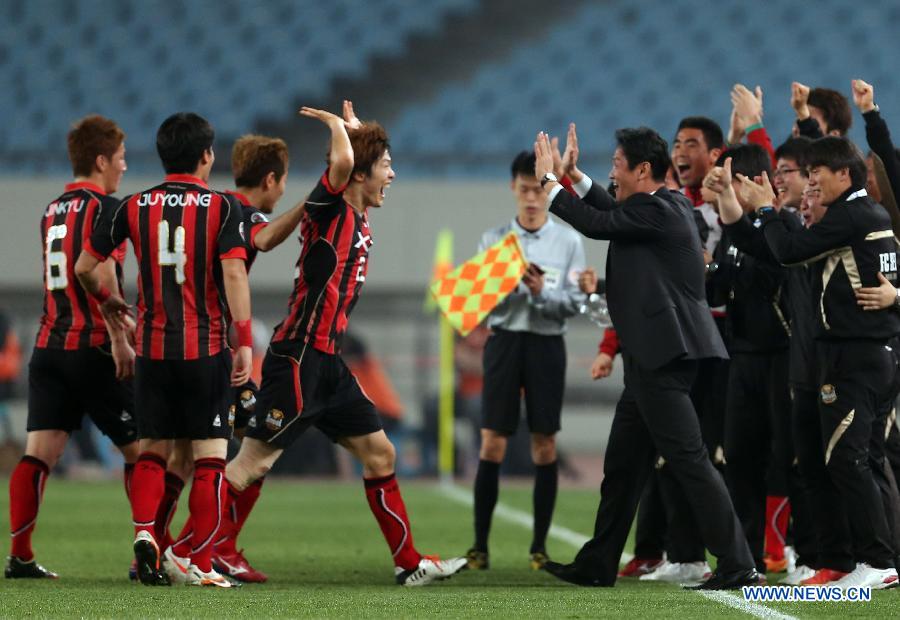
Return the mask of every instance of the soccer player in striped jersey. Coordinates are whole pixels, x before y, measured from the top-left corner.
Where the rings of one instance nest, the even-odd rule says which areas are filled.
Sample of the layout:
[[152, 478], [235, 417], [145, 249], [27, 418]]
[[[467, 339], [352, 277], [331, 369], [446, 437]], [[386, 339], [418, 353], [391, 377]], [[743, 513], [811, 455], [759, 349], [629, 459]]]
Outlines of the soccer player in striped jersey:
[[[246, 266], [249, 271], [259, 251], [267, 252], [281, 244], [297, 227], [305, 210], [305, 200], [272, 220], [268, 220], [285, 190], [289, 160], [288, 146], [280, 139], [257, 135], [245, 135], [236, 141], [232, 151], [232, 167], [236, 190], [227, 192], [237, 198], [242, 207], [247, 255]], [[265, 582], [268, 576], [251, 566], [236, 546], [236, 540], [260, 493], [264, 478], [259, 478], [237, 497], [223, 516], [222, 524], [216, 535], [213, 552], [213, 566], [221, 573], [243, 582]], [[171, 578], [178, 579], [180, 568], [186, 566], [193, 525], [189, 518], [174, 544], [167, 531], [175, 510], [175, 505], [189, 473], [185, 473], [182, 463], [189, 462], [189, 443], [186, 454], [173, 454], [166, 475], [166, 491], [157, 516], [157, 540], [163, 540], [164, 565]], [[257, 385], [251, 380], [235, 389], [235, 397], [229, 413], [236, 437], [243, 438], [256, 401]], [[185, 451], [180, 443], [176, 445], [176, 453]]]
[[[10, 517], [12, 546], [5, 570], [6, 578], [57, 578], [56, 574], [35, 563], [31, 542], [46, 479], [64, 450], [71, 431], [80, 428], [82, 415], [87, 414], [125, 456], [125, 487], [128, 494], [138, 448], [130, 382], [135, 358], [125, 330], [104, 322], [96, 301], [88, 296], [75, 279], [74, 266], [82, 248], [103, 214], [116, 208], [119, 201], [112, 197], [126, 169], [124, 134], [114, 121], [98, 116], [89, 116], [76, 123], [68, 135], [68, 149], [75, 179], [43, 210], [40, 227], [43, 261], [44, 309], [29, 369], [28, 431], [25, 455], [10, 477]], [[98, 266], [97, 277], [107, 289], [120, 291], [124, 247], [111, 248], [111, 256]]]
[[263, 378], [254, 412], [238, 455], [229, 464], [225, 473], [232, 491], [238, 495], [267, 473], [284, 449], [313, 424], [362, 462], [366, 497], [393, 556], [396, 582], [413, 587], [451, 576], [467, 564], [464, 558], [441, 560], [421, 555], [414, 546], [409, 521], [394, 473], [395, 450], [385, 434], [374, 407], [340, 357], [340, 341], [366, 278], [372, 238], [368, 218], [369, 207], [381, 207], [386, 189], [394, 179], [387, 134], [378, 123], [361, 123], [353, 112], [352, 103], [344, 101], [344, 118], [319, 109], [303, 108], [300, 114], [324, 122], [331, 131], [330, 165], [307, 200], [301, 228], [303, 242], [287, 316], [276, 329], [263, 365]]
[[[160, 568], [160, 552], [154, 533], [155, 519], [164, 490], [164, 474], [172, 440], [189, 438], [194, 459], [194, 473], [189, 505], [194, 525], [187, 582], [193, 585], [230, 587], [232, 583], [216, 572], [211, 565], [212, 541], [220, 523], [225, 492], [224, 471], [227, 442], [232, 432], [227, 420], [233, 386], [245, 384], [251, 369], [250, 295], [245, 264], [246, 254], [241, 207], [233, 197], [208, 189], [207, 180], [214, 161], [212, 127], [205, 119], [193, 113], [178, 113], [165, 120], [157, 132], [157, 149], [167, 175], [162, 184], [125, 198], [112, 216], [103, 218], [79, 257], [76, 273], [87, 291], [97, 299], [107, 320], [119, 322], [130, 307], [100, 283], [94, 270], [124, 239], [131, 239], [140, 269], [137, 307], [135, 400], [141, 451], [133, 477], [132, 509], [135, 532], [134, 548], [140, 582], [150, 585], [169, 585], [169, 578]], [[228, 319], [234, 320], [239, 345], [231, 356], [227, 344]]]

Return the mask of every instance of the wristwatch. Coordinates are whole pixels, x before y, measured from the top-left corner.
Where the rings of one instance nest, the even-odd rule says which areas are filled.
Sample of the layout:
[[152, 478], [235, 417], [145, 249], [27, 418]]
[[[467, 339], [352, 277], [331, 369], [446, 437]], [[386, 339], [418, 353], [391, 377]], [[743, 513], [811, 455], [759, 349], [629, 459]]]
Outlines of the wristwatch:
[[552, 172], [548, 172], [540, 179], [540, 184], [543, 189], [547, 183], [550, 182], [558, 183], [559, 181], [556, 175]]

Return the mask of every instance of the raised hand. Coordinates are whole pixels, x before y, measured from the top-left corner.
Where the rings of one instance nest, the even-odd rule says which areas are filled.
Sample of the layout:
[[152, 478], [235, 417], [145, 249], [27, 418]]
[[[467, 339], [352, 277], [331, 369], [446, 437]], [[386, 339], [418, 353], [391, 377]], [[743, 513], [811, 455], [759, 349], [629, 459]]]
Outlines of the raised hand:
[[757, 210], [763, 207], [775, 205], [775, 193], [769, 180], [767, 173], [763, 171], [762, 177], [757, 181], [752, 180], [739, 173], [735, 176], [740, 184], [739, 189], [741, 199], [755, 210]]
[[306, 117], [318, 120], [329, 126], [332, 126], [337, 123], [342, 125], [346, 125], [344, 119], [328, 111], [305, 106], [300, 109], [299, 114]]
[[728, 144], [732, 145], [740, 143], [744, 136], [745, 135], [746, 127], [744, 119], [738, 115], [736, 107], [733, 107], [731, 114], [729, 129], [727, 137]]
[[736, 114], [739, 118], [745, 128], [748, 126], [762, 122], [763, 114], [763, 95], [761, 87], [756, 86], [755, 91], [751, 92], [748, 88], [741, 84], [735, 84], [731, 92], [731, 100]]
[[559, 149], [559, 141], [558, 137], [553, 137], [550, 142], [553, 161], [553, 170], [557, 177], [561, 179], [565, 174], [563, 170], [562, 159]]
[[861, 113], [866, 113], [875, 109], [874, 98], [874, 87], [861, 79], [855, 79], [851, 81], [852, 91], [854, 103]]
[[798, 120], [806, 120], [810, 115], [808, 104], [808, 99], [811, 88], [798, 82], [793, 82], [791, 86], [791, 107], [795, 110]]
[[553, 161], [553, 152], [549, 137], [545, 132], [538, 132], [534, 146], [536, 158], [535, 165], [535, 175], [538, 180], [542, 179], [545, 174], [554, 172]]
[[562, 158], [563, 173], [571, 179], [575, 183], [581, 182], [583, 175], [577, 167], [579, 152], [578, 141], [575, 122], [569, 124], [567, 135], [566, 148]]
[[732, 187], [732, 157], [726, 158], [722, 167], [715, 167], [710, 170], [704, 179], [703, 185], [710, 190], [717, 194], [721, 194]]
[[344, 100], [343, 103], [343, 118], [347, 129], [357, 129], [361, 127], [362, 123], [355, 113], [353, 107], [352, 101]]

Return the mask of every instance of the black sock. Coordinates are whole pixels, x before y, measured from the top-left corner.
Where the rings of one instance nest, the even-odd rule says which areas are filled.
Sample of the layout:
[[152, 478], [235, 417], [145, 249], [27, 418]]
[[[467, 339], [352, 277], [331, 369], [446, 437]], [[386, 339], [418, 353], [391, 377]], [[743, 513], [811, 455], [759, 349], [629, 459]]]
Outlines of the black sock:
[[474, 505], [475, 549], [486, 552], [488, 551], [487, 543], [491, 524], [492, 514], [498, 498], [500, 464], [480, 459], [476, 476], [474, 490]]
[[533, 538], [530, 553], [545, 552], [546, 538], [551, 522], [557, 494], [558, 478], [558, 465], [556, 461], [548, 464], [535, 466], [536, 471], [533, 495], [533, 513], [534, 523]]

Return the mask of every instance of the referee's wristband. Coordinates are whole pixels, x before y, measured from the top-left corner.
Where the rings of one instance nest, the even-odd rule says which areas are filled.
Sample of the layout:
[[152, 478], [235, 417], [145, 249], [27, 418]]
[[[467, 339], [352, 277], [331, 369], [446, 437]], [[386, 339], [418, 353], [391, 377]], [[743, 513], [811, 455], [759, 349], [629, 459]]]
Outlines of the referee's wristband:
[[250, 319], [240, 321], [236, 321], [234, 322], [239, 347], [252, 347], [253, 343], [252, 330], [252, 320]]
[[99, 289], [95, 292], [90, 294], [99, 304], [103, 304], [111, 295], [111, 291], [104, 286], [102, 284]]

